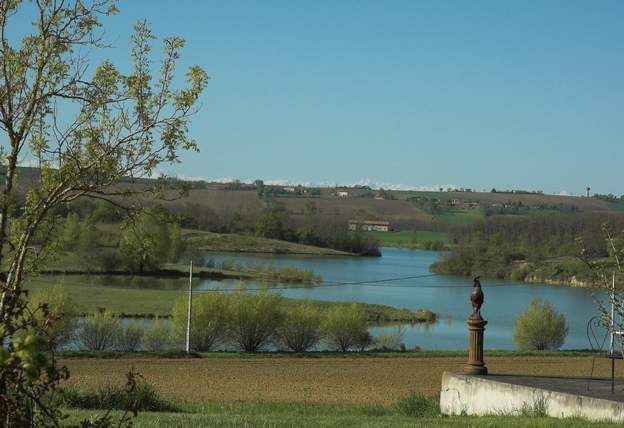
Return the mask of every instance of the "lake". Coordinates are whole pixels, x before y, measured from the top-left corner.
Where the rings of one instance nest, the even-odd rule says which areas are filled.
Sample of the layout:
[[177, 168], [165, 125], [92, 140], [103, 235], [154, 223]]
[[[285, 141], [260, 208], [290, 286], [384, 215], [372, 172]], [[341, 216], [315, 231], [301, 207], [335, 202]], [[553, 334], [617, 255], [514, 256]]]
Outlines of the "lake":
[[[425, 349], [463, 349], [467, 347], [467, 332], [466, 321], [471, 312], [469, 297], [472, 290], [472, 278], [437, 275], [424, 278], [393, 281], [365, 285], [346, 285], [312, 288], [285, 289], [282, 293], [284, 297], [337, 301], [354, 301], [383, 304], [412, 309], [429, 309], [439, 314], [439, 321], [431, 325], [404, 326], [405, 343], [409, 347], [418, 346]], [[592, 290], [543, 284], [528, 284], [510, 281], [482, 279], [482, 285], [485, 296], [482, 314], [488, 322], [485, 335], [485, 347], [492, 349], [513, 349], [512, 332], [516, 316], [525, 309], [533, 298], [548, 299], [555, 305], [556, 309], [564, 313], [569, 323], [569, 331], [563, 349], [589, 349], [586, 333], [587, 320], [598, 313]], [[439, 257], [436, 252], [431, 251], [391, 248], [383, 248], [383, 256], [379, 258], [359, 257], [318, 257], [271, 255], [210, 255], [211, 259], [218, 263], [226, 259], [243, 265], [260, 264], [278, 266], [293, 266], [304, 269], [311, 269], [326, 282], [349, 282], [368, 281], [429, 274], [429, 266]], [[199, 287], [205, 289], [220, 286], [218, 281], [201, 281]], [[393, 331], [394, 327], [378, 327], [370, 330], [374, 335], [382, 331]]]
[[[426, 349], [455, 350], [467, 348], [467, 330], [466, 321], [471, 312], [469, 297], [472, 290], [472, 278], [437, 275], [430, 275], [429, 266], [440, 256], [432, 251], [390, 248], [383, 248], [383, 257], [302, 256], [241, 254], [223, 255], [205, 255], [206, 260], [218, 265], [224, 261], [245, 266], [260, 265], [277, 267], [288, 266], [312, 270], [330, 285], [321, 287], [284, 289], [277, 291], [287, 298], [374, 303], [414, 309], [429, 309], [438, 314], [439, 320], [433, 324], [404, 325], [404, 341], [409, 348], [417, 346]], [[485, 347], [492, 349], [513, 349], [512, 332], [516, 316], [525, 309], [533, 298], [548, 299], [555, 305], [556, 309], [564, 313], [569, 323], [569, 331], [563, 349], [589, 349], [586, 333], [587, 320], [598, 313], [592, 290], [572, 287], [541, 284], [528, 284], [510, 281], [482, 279], [482, 285], [485, 296], [482, 315], [488, 322], [485, 334]], [[140, 288], [158, 288], [186, 290], [187, 280], [183, 278], [126, 277], [122, 276], [111, 277], [91, 276], [84, 279], [92, 284]], [[238, 287], [239, 281], [221, 281], [197, 279], [193, 288], [198, 291], [218, 288]], [[351, 284], [337, 285], [333, 283], [353, 283], [424, 275], [428, 277], [363, 284]], [[376, 327], [371, 329], [372, 334], [395, 331], [396, 327]], [[260, 285], [252, 281], [246, 281], [246, 286], [252, 288]]]

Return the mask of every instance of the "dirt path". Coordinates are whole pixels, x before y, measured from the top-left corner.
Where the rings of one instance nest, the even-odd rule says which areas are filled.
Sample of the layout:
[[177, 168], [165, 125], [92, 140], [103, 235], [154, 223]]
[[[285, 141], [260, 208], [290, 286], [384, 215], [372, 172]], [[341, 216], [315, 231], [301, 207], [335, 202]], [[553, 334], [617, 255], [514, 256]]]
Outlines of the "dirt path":
[[[199, 402], [210, 401], [230, 402], [247, 401], [302, 402], [332, 404], [356, 404], [373, 403], [390, 404], [413, 392], [432, 394], [439, 393], [442, 371], [462, 370], [464, 358], [279, 358], [257, 358], [245, 359], [233, 358], [178, 359], [73, 359], [62, 361], [70, 368], [72, 376], [70, 382], [86, 388], [93, 388], [101, 384], [112, 383], [121, 384], [125, 379], [124, 375], [132, 365], [167, 398], [179, 401]], [[591, 357], [493, 357], [486, 360], [491, 373], [562, 375], [588, 376], [591, 363]], [[609, 372], [608, 360], [597, 360], [599, 375], [607, 376]], [[622, 374], [624, 364], [618, 360], [618, 374]]]

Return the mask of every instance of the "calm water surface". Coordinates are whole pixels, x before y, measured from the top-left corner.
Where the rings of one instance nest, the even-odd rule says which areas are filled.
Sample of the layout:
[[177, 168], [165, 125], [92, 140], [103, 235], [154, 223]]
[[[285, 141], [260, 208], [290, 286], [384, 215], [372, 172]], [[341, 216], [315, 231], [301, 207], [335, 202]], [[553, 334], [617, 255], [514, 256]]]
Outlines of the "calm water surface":
[[[471, 312], [469, 300], [472, 284], [471, 278], [437, 275], [426, 278], [399, 280], [374, 284], [346, 285], [311, 288], [286, 289], [278, 291], [288, 298], [374, 303], [414, 309], [429, 309], [439, 314], [439, 321], [431, 325], [404, 326], [404, 340], [408, 347], [419, 346], [426, 349], [465, 349], [467, 345], [467, 328], [465, 322]], [[513, 349], [512, 331], [516, 316], [525, 309], [533, 298], [548, 299], [566, 316], [569, 324], [569, 333], [563, 347], [569, 349], [585, 349], [589, 347], [586, 336], [586, 325], [589, 318], [597, 314], [597, 307], [591, 290], [541, 284], [525, 284], [516, 282], [484, 279], [482, 284], [486, 299], [481, 313], [488, 322], [486, 329], [485, 346], [492, 349]], [[383, 257], [377, 258], [361, 257], [332, 257], [269, 255], [208, 255], [206, 259], [218, 264], [226, 261], [244, 266], [259, 265], [278, 267], [289, 266], [312, 270], [328, 282], [354, 282], [430, 274], [429, 267], [438, 257], [437, 253], [430, 251], [388, 248], [383, 248]], [[182, 290], [186, 288], [186, 280], [182, 278], [174, 279], [134, 278], [128, 283], [128, 277], [102, 277], [92, 276], [87, 280], [91, 283], [146, 288], [162, 288]], [[198, 280], [195, 289], [201, 290], [239, 286], [239, 281]], [[378, 327], [370, 330], [374, 334], [384, 331], [393, 332], [397, 327]], [[253, 281], [247, 281], [245, 285], [249, 287], [260, 286]]]
[[[464, 349], [467, 343], [467, 328], [465, 322], [472, 311], [469, 300], [472, 284], [471, 278], [438, 275], [432, 277], [388, 282], [366, 285], [346, 285], [305, 289], [288, 289], [281, 292], [285, 297], [337, 301], [354, 301], [383, 304], [412, 309], [429, 309], [439, 314], [439, 321], [432, 325], [406, 326], [404, 330], [406, 344], [410, 347], [417, 346], [427, 349]], [[485, 279], [482, 284], [486, 299], [481, 313], [487, 321], [485, 347], [500, 349], [513, 349], [512, 331], [516, 316], [525, 309], [533, 298], [549, 299], [559, 311], [564, 313], [569, 323], [569, 333], [563, 347], [570, 349], [584, 349], [589, 347], [586, 336], [587, 320], [598, 313], [592, 290], [541, 284], [526, 284], [517, 282]], [[243, 265], [256, 264], [271, 264], [276, 267], [289, 266], [311, 269], [325, 281], [346, 282], [367, 281], [429, 274], [429, 267], [438, 257], [436, 252], [419, 250], [384, 248], [382, 258], [356, 257], [309, 257], [258, 255], [210, 256], [214, 261], [220, 262], [226, 259]], [[202, 281], [200, 288], [213, 288], [220, 283], [213, 281]], [[383, 327], [370, 330], [374, 334], [384, 331], [393, 331], [394, 327]]]

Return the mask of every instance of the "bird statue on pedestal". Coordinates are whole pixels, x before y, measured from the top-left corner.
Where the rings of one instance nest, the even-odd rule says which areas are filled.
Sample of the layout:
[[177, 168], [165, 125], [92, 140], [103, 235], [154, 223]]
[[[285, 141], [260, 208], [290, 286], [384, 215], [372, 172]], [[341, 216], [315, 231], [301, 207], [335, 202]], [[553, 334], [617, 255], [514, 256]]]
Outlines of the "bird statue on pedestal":
[[483, 292], [481, 288], [480, 279], [480, 275], [474, 278], [473, 290], [470, 299], [472, 304], [473, 310], [472, 314], [470, 319], [477, 320], [483, 320], [480, 313], [480, 309], [484, 301], [484, 296]]

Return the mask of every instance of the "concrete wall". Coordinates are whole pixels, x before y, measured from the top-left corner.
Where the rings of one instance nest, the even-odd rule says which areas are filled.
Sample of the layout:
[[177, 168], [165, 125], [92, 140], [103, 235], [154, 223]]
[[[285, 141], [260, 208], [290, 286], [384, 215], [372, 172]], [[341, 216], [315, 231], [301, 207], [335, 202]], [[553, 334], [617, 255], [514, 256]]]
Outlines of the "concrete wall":
[[542, 410], [549, 416], [561, 418], [568, 417], [580, 417], [596, 421], [611, 421], [624, 422], [624, 403], [572, 394], [547, 390], [528, 386], [499, 382], [488, 376], [474, 376], [444, 372], [442, 379], [442, 387], [440, 401], [441, 413], [448, 415], [490, 415], [494, 414], [505, 415], [521, 415], [523, 411]]

